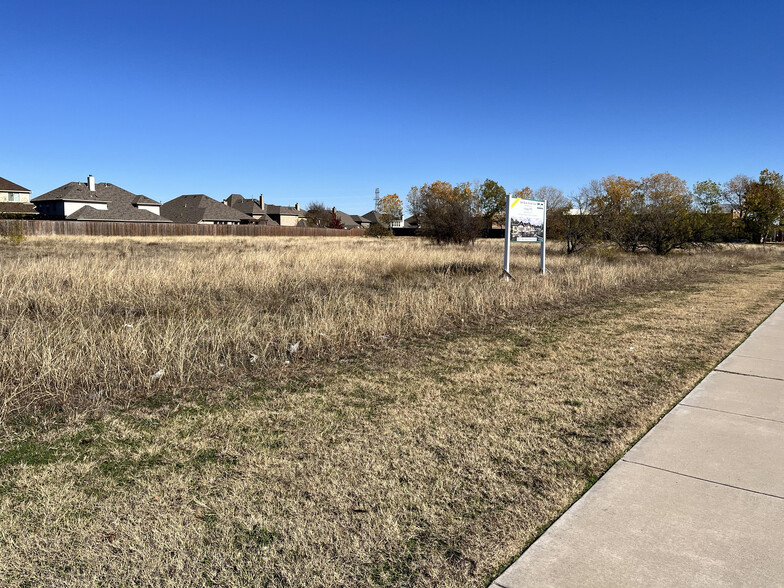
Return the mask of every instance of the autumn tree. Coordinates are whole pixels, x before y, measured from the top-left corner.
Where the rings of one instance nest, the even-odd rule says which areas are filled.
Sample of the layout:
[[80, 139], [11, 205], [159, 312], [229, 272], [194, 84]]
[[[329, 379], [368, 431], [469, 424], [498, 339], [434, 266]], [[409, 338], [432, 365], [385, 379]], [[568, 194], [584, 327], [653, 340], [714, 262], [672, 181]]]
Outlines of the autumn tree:
[[616, 176], [608, 176], [601, 180], [600, 189], [593, 192], [591, 200], [588, 204], [590, 210], [596, 217], [598, 225], [603, 233], [603, 237], [612, 241], [625, 251], [636, 252], [642, 245], [642, 238], [643, 230], [641, 222], [641, 215], [645, 206], [645, 199], [641, 191], [640, 183], [634, 180]]
[[512, 199], [520, 198], [521, 199], [533, 199], [533, 192], [530, 187], [526, 187], [519, 189], [514, 190], [510, 195]]
[[402, 219], [403, 213], [403, 207], [402, 202], [396, 193], [394, 194], [388, 194], [379, 200], [377, 212], [378, 212], [381, 222], [387, 226], [389, 226], [393, 221]]
[[308, 208], [305, 214], [306, 224], [311, 227], [327, 227], [331, 220], [331, 213], [322, 202], [313, 201], [309, 203]]
[[419, 226], [419, 233], [438, 243], [454, 243], [463, 244], [473, 242], [478, 236], [482, 226], [482, 219], [479, 204], [475, 194], [468, 183], [461, 183], [454, 186], [449, 182], [437, 181], [430, 184], [424, 184], [418, 191], [421, 209], [421, 216]]
[[335, 209], [333, 208], [330, 212], [330, 220], [327, 226], [328, 228], [337, 229], [346, 229]]
[[784, 181], [781, 174], [770, 170], [766, 169], [760, 172], [759, 180], [751, 182], [747, 189], [745, 201], [745, 225], [748, 236], [754, 242], [765, 242], [770, 236], [775, 224], [780, 223], [784, 214]]
[[691, 223], [691, 194], [685, 181], [667, 172], [663, 172], [643, 178], [638, 185], [639, 193], [643, 200], [644, 207], [639, 214], [639, 224], [641, 228], [640, 243], [658, 255], [663, 255], [692, 241]]
[[373, 237], [393, 237], [392, 225], [393, 221], [402, 219], [403, 211], [403, 204], [397, 194], [388, 194], [379, 200], [376, 212], [379, 218], [379, 222], [373, 224], [367, 229], [365, 235]]

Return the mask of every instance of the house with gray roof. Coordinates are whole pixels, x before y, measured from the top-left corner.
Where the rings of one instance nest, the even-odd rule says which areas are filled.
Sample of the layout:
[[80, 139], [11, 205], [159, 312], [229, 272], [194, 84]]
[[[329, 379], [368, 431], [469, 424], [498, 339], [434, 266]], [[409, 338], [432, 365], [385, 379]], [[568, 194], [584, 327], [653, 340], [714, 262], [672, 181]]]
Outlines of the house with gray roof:
[[204, 194], [181, 195], [163, 204], [161, 208], [162, 215], [176, 223], [193, 224], [220, 224], [227, 225], [248, 224], [255, 221], [252, 217]]
[[238, 194], [231, 194], [227, 199], [223, 201], [224, 204], [251, 217], [259, 224], [272, 225], [276, 224], [265, 211], [264, 198], [261, 194], [259, 200], [253, 199], [247, 199]]
[[132, 193], [108, 182], [97, 183], [91, 174], [85, 183], [79, 182], [71, 182], [30, 200], [42, 217], [51, 219], [83, 221], [142, 222], [160, 222], [167, 223], [172, 221], [161, 216], [161, 203], [145, 196]]
[[357, 215], [350, 215], [342, 211], [338, 210], [334, 207], [332, 207], [331, 212], [335, 214], [342, 224], [345, 229], [351, 229], [363, 227], [361, 223], [354, 219], [363, 220], [369, 228], [369, 223], [368, 219], [364, 219]]
[[[414, 226], [409, 223], [401, 218], [402, 219], [395, 219], [388, 223], [388, 227], [393, 229], [398, 228], [414, 228]], [[381, 216], [376, 210], [372, 210], [362, 216], [368, 220], [370, 224], [381, 224]]]
[[306, 218], [305, 220], [306, 211], [302, 210], [298, 202], [294, 207], [271, 205], [265, 205], [264, 210], [269, 217], [278, 224], [282, 226], [306, 226]]
[[371, 224], [371, 220], [364, 216], [358, 215], [351, 215], [351, 218], [354, 223], [361, 228], [365, 229], [369, 228]]
[[0, 177], [0, 218], [7, 217], [35, 217], [37, 213], [34, 205], [30, 203], [31, 191], [7, 179]]

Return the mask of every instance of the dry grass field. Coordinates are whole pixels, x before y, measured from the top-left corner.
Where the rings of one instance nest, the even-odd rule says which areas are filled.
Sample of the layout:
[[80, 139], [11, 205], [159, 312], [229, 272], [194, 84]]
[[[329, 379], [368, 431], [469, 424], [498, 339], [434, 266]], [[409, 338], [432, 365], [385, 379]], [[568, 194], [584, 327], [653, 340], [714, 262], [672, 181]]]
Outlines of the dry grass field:
[[[44, 408], [57, 413], [135, 399], [163, 389], [176, 390], [188, 385], [218, 385], [237, 381], [237, 376], [265, 374], [283, 369], [284, 362], [316, 357], [334, 358], [416, 335], [444, 332], [463, 325], [493, 324], [503, 317], [531, 316], [545, 309], [559, 308], [616, 295], [631, 286], [651, 288], [696, 272], [708, 272], [754, 262], [762, 253], [742, 250], [664, 258], [608, 256], [571, 258], [552, 254], [549, 259], [550, 275], [541, 280], [536, 271], [537, 247], [516, 247], [512, 268], [517, 280], [509, 285], [498, 280], [501, 242], [486, 242], [470, 249], [437, 247], [415, 240], [382, 241], [367, 239], [216, 239], [207, 237], [175, 239], [79, 238], [34, 238], [17, 247], [4, 247], [0, 265], [0, 422], [12, 414]], [[288, 354], [289, 345], [299, 343], [296, 353]]]
[[779, 249], [740, 248], [660, 257], [599, 253], [572, 259], [554, 250], [548, 259], [551, 275], [538, 276], [536, 249], [521, 247], [513, 252], [514, 283], [498, 280], [502, 243], [485, 241], [470, 248], [439, 248], [417, 240], [319, 239], [123, 239], [39, 238], [0, 248], [0, 554], [0, 585], [483, 586], [783, 299], [784, 256]]

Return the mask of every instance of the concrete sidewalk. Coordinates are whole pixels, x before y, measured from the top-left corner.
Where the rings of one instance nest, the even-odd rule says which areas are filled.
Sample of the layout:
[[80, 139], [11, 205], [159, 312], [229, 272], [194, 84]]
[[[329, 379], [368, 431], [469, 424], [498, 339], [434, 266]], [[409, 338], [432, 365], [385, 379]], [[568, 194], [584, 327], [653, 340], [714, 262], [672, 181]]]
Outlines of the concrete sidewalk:
[[784, 305], [778, 309], [646, 435], [492, 584], [492, 588], [591, 586], [784, 586]]

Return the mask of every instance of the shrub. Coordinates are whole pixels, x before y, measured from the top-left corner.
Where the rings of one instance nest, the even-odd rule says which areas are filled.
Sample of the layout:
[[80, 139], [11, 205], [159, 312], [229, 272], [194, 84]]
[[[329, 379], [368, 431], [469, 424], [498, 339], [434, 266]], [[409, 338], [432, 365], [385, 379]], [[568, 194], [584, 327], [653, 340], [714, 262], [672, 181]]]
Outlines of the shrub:
[[6, 242], [14, 246], [17, 246], [23, 242], [26, 238], [22, 223], [16, 220], [15, 222], [11, 223], [2, 229], [2, 234], [5, 238]]
[[370, 225], [369, 229], [366, 229], [364, 235], [370, 237], [382, 238], [394, 236], [392, 230], [380, 223], [375, 223]]

